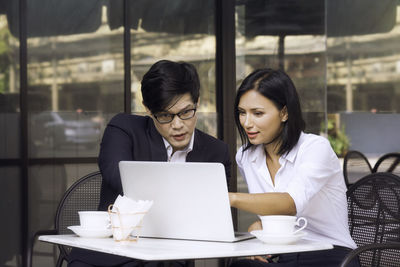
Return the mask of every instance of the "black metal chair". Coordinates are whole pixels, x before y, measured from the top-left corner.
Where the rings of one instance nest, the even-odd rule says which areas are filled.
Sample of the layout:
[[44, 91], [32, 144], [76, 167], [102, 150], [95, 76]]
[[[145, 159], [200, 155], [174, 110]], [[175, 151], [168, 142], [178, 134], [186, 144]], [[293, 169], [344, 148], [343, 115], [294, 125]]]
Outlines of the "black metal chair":
[[400, 153], [389, 153], [380, 157], [376, 163], [373, 168], [373, 172], [388, 172], [393, 173], [399, 176], [400, 176]]
[[[96, 171], [85, 176], [73, 183], [63, 196], [57, 209], [55, 219], [55, 229], [37, 231], [31, 239], [28, 245], [27, 254], [27, 266], [31, 267], [32, 265], [33, 246], [37, 237], [41, 235], [72, 234], [72, 231], [67, 228], [68, 226], [80, 224], [78, 211], [87, 210], [97, 210], [99, 206], [102, 177], [100, 171]], [[68, 256], [71, 250], [71, 247], [61, 245], [57, 245], [59, 249], [59, 255], [56, 263], [56, 267], [61, 267], [64, 261], [68, 261]], [[194, 260], [186, 260], [184, 263], [186, 267], [194, 267]]]
[[400, 251], [400, 242], [390, 242], [386, 243], [380, 243], [365, 245], [357, 248], [349, 253], [341, 263], [340, 267], [347, 267], [350, 262], [361, 255], [368, 255], [368, 257], [372, 259], [371, 265], [367, 265], [370, 266], [395, 267], [400, 266], [400, 257], [399, 259]]
[[[68, 234], [73, 234], [67, 227], [73, 225], [80, 225], [78, 211], [87, 210], [97, 210], [100, 198], [100, 193], [102, 178], [100, 171], [96, 171], [85, 176], [76, 181], [64, 194], [60, 202], [56, 212], [54, 228], [53, 230], [45, 230], [37, 231], [31, 239], [28, 245], [27, 254], [28, 267], [32, 266], [33, 245], [37, 237], [41, 235]], [[61, 267], [64, 260], [68, 261], [68, 255], [71, 249], [72, 248], [58, 244], [59, 254], [56, 265], [57, 267]]]
[[364, 154], [358, 151], [353, 150], [347, 152], [344, 158], [343, 169], [343, 173], [345, 181], [347, 188], [349, 188], [354, 182], [367, 175], [372, 173], [372, 169], [371, 165], [368, 160]]
[[359, 248], [351, 252], [344, 260], [341, 266], [345, 266], [353, 258], [358, 256], [362, 267], [381, 266], [400, 266], [400, 230], [400, 177], [390, 173], [372, 173], [359, 180], [350, 187], [347, 192], [347, 196], [349, 217], [349, 227], [351, 235]]

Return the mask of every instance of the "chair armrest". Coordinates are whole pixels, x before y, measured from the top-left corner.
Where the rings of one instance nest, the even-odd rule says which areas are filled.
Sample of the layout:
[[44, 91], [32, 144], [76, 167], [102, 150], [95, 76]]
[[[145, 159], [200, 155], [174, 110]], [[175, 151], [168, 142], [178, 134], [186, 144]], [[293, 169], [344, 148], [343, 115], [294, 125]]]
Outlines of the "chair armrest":
[[34, 233], [34, 235], [28, 240], [27, 245], [27, 266], [30, 267], [32, 266], [32, 260], [33, 248], [36, 238], [41, 235], [53, 235], [58, 234], [58, 231], [54, 229], [50, 230], [40, 230]]
[[348, 254], [346, 256], [343, 260], [340, 266], [341, 267], [345, 267], [353, 260], [363, 252], [370, 250], [378, 250], [395, 249], [399, 249], [400, 251], [400, 242], [388, 242], [384, 243], [374, 243], [361, 246], [353, 250]]

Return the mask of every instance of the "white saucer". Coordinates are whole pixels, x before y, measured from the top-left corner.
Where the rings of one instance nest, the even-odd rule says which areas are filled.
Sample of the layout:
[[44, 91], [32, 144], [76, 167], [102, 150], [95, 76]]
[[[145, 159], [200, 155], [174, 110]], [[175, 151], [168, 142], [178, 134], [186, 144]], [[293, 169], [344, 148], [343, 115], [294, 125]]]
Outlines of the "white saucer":
[[268, 234], [264, 232], [261, 230], [255, 230], [250, 232], [253, 235], [260, 240], [265, 243], [272, 244], [292, 244], [296, 242], [306, 235], [306, 233], [304, 232], [299, 232], [295, 234], [289, 235], [278, 235]]
[[110, 237], [112, 234], [112, 229], [95, 229], [85, 228], [78, 225], [76, 226], [72, 226], [66, 227], [71, 230], [76, 234], [81, 237], [94, 238], [101, 238]]

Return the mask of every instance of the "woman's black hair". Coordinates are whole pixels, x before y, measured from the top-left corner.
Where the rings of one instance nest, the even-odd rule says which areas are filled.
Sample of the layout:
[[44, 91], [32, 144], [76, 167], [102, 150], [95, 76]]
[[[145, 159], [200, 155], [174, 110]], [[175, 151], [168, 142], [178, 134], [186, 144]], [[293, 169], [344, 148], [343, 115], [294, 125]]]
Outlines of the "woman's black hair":
[[245, 145], [244, 151], [252, 146], [245, 131], [240, 123], [238, 109], [239, 101], [243, 94], [251, 90], [255, 90], [259, 93], [267, 98], [274, 103], [280, 112], [285, 106], [287, 109], [288, 119], [283, 124], [283, 128], [280, 137], [280, 145], [277, 154], [282, 155], [289, 152], [297, 143], [301, 133], [305, 128], [305, 124], [301, 110], [300, 101], [295, 87], [289, 76], [284, 72], [280, 70], [275, 70], [268, 68], [260, 69], [254, 71], [243, 80], [237, 92], [234, 109], [235, 115], [235, 122], [241, 138], [242, 144]]
[[143, 99], [143, 103], [152, 113], [156, 113], [164, 111], [172, 104], [176, 97], [188, 93], [190, 93], [192, 101], [196, 104], [198, 102], [200, 86], [199, 78], [196, 69], [192, 64], [184, 62], [175, 62], [167, 60], [160, 60], [151, 66], [147, 73], [143, 77], [141, 84], [141, 90]]

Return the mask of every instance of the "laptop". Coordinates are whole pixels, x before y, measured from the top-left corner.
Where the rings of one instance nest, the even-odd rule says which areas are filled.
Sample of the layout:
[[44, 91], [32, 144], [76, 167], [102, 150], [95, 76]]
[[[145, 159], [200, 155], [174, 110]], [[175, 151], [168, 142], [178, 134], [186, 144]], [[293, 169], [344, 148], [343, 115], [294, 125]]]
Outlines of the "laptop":
[[146, 237], [165, 238], [195, 240], [233, 242], [253, 238], [249, 233], [234, 233], [224, 165], [220, 163], [164, 162], [130, 161], [120, 161], [119, 167], [124, 195], [134, 200], [154, 200], [153, 206], [144, 217], [142, 227], [139, 232], [139, 236]]

